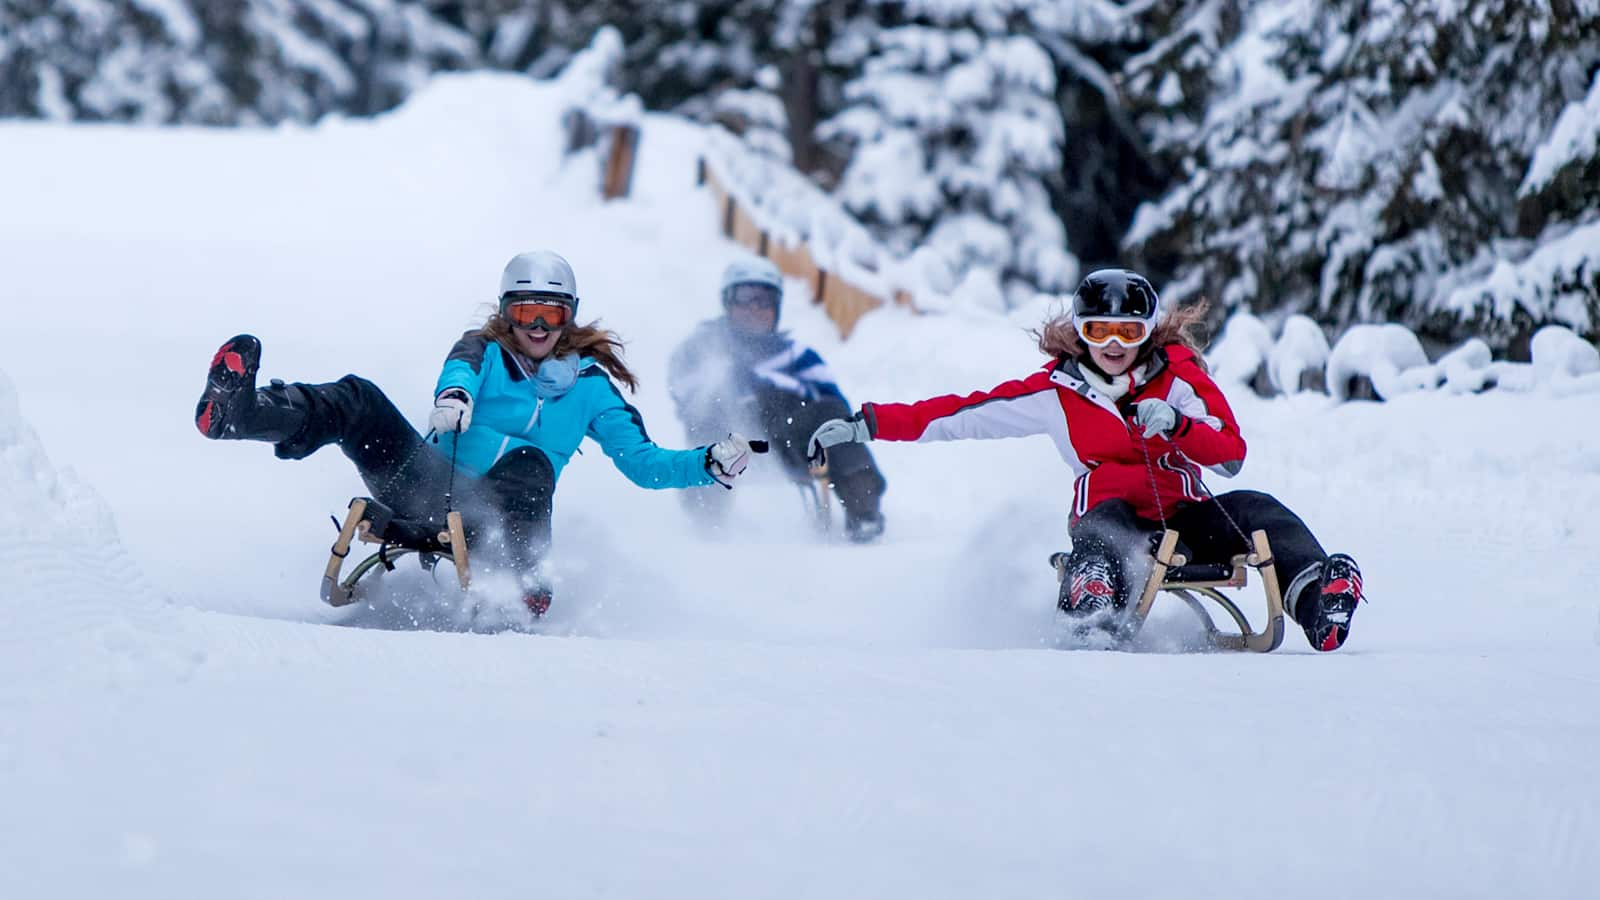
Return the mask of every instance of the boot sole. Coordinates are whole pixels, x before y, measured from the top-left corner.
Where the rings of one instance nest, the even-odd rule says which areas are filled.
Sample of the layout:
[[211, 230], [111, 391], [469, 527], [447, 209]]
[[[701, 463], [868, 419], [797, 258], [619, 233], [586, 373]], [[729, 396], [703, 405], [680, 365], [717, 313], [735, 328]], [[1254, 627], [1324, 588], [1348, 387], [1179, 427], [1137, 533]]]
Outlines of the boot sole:
[[260, 346], [259, 340], [250, 335], [238, 335], [223, 344], [215, 354], [208, 371], [206, 387], [196, 407], [195, 422], [198, 431], [208, 439], [221, 439], [230, 429], [229, 410], [243, 389], [249, 388], [253, 391], [255, 376], [259, 366]]

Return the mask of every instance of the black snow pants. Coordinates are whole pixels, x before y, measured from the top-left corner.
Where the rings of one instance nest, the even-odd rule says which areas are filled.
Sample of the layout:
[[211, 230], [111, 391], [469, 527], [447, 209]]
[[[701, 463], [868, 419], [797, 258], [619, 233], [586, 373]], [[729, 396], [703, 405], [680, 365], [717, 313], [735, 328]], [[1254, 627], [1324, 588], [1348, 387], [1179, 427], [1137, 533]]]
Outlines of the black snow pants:
[[488, 558], [529, 576], [550, 545], [554, 472], [547, 455], [535, 448], [525, 447], [508, 453], [480, 478], [459, 470], [453, 476], [450, 456], [418, 434], [376, 384], [351, 374], [334, 383], [276, 385], [262, 390], [284, 392], [285, 401], [306, 412], [306, 424], [295, 436], [275, 446], [276, 455], [285, 459], [301, 459], [329, 444], [336, 444], [355, 465], [371, 496], [392, 508], [397, 517], [415, 522], [442, 524], [446, 513], [446, 492], [452, 491], [451, 505], [462, 513], [469, 543], [475, 553], [487, 552]]
[[[822, 423], [834, 418], [849, 418], [853, 413], [841, 398], [831, 396], [810, 400], [788, 391], [765, 387], [757, 390], [750, 405], [761, 434], [749, 436], [765, 438], [790, 479], [803, 485], [812, 479], [806, 453], [808, 439]], [[827, 459], [829, 478], [849, 519], [878, 516], [886, 482], [866, 444], [848, 443], [829, 448]], [[732, 428], [722, 421], [686, 422], [690, 443], [712, 443], [725, 437]], [[714, 509], [727, 502], [726, 491], [685, 491], [685, 501]]]
[[[1182, 550], [1192, 563], [1227, 564], [1234, 555], [1250, 552], [1246, 541], [1229, 521], [1229, 516], [1247, 536], [1257, 529], [1265, 531], [1271, 547], [1276, 575], [1284, 591], [1285, 606], [1293, 618], [1294, 597], [1290, 594], [1297, 578], [1308, 571], [1318, 574], [1328, 555], [1303, 521], [1276, 498], [1260, 491], [1242, 490], [1217, 495], [1213, 501], [1184, 503], [1167, 521], [1167, 526], [1179, 532]], [[1109, 566], [1115, 577], [1116, 604], [1124, 606], [1143, 585], [1131, 583], [1135, 574], [1145, 569], [1131, 563], [1153, 553], [1152, 536], [1160, 533], [1161, 523], [1136, 516], [1131, 504], [1118, 499], [1097, 504], [1071, 526], [1072, 552], [1067, 564], [1068, 573], [1079, 571], [1099, 561]], [[1062, 581], [1063, 603], [1072, 578]]]

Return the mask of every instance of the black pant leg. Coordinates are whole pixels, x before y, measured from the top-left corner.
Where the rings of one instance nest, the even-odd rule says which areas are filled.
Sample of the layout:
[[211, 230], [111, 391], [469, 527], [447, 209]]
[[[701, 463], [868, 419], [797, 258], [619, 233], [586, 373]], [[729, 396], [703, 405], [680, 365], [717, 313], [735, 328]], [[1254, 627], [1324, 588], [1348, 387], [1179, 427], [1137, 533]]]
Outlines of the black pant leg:
[[[351, 374], [334, 383], [274, 386], [263, 390], [282, 391], [287, 401], [306, 411], [306, 424], [295, 438], [277, 445], [274, 452], [282, 459], [301, 459], [329, 444], [337, 444], [357, 469], [372, 496], [393, 508], [401, 518], [442, 523], [445, 510], [444, 494], [450, 481], [450, 463], [435, 447], [428, 445], [375, 383]], [[463, 475], [455, 479], [460, 484], [468, 479]]]
[[1069, 530], [1072, 548], [1066, 567], [1067, 577], [1062, 581], [1059, 603], [1064, 610], [1077, 606], [1072, 595], [1075, 586], [1090, 576], [1108, 581], [1114, 592], [1116, 605], [1125, 606], [1130, 598], [1131, 589], [1128, 559], [1132, 554], [1147, 553], [1152, 524], [1137, 517], [1131, 504], [1121, 500], [1109, 500], [1096, 505], [1078, 519]]
[[530, 574], [548, 551], [552, 538], [553, 495], [555, 480], [553, 466], [544, 452], [534, 447], [522, 447], [505, 455], [485, 475], [479, 487], [487, 508], [474, 510], [474, 519], [492, 518], [496, 526], [479, 526], [490, 533], [498, 532], [500, 550], [505, 562], [524, 573]]
[[[810, 465], [806, 452], [810, 437], [821, 424], [833, 418], [849, 418], [853, 413], [841, 398], [832, 396], [810, 399], [776, 389], [763, 389], [757, 396], [764, 429], [777, 454], [793, 480], [802, 481], [810, 479]], [[827, 462], [829, 478], [850, 517], [876, 516], [887, 484], [866, 444], [846, 443], [829, 449]]]
[[1245, 537], [1256, 530], [1265, 530], [1271, 549], [1276, 575], [1285, 594], [1285, 604], [1292, 612], [1295, 599], [1288, 594], [1297, 576], [1312, 566], [1320, 566], [1327, 558], [1327, 554], [1305, 523], [1275, 497], [1260, 491], [1240, 490], [1217, 495], [1214, 501], [1200, 502], [1187, 505], [1172, 518], [1172, 526], [1177, 529], [1197, 562], [1227, 563], [1234, 555], [1250, 551]]

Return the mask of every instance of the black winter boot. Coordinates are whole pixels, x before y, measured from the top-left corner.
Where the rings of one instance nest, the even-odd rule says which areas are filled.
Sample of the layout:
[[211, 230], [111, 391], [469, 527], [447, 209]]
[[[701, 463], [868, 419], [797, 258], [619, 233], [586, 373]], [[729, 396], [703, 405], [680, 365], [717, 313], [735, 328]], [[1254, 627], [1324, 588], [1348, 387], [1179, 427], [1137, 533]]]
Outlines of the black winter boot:
[[1363, 598], [1362, 576], [1353, 558], [1343, 554], [1333, 554], [1323, 565], [1320, 579], [1301, 592], [1295, 600], [1297, 619], [1303, 628], [1311, 645], [1319, 651], [1332, 651], [1342, 646], [1349, 634], [1351, 621], [1357, 606]]
[[1078, 558], [1070, 560], [1058, 593], [1058, 609], [1064, 614], [1077, 618], [1088, 618], [1103, 612], [1122, 608], [1125, 604], [1119, 570], [1110, 558], [1100, 554], [1084, 554]]
[[194, 414], [197, 428], [205, 437], [212, 439], [241, 439], [247, 436], [238, 433], [238, 425], [248, 418], [248, 409], [254, 405], [255, 381], [259, 365], [261, 347], [258, 339], [249, 334], [236, 336], [223, 344], [215, 354], [208, 371], [205, 389]]
[[212, 439], [256, 440], [277, 443], [287, 440], [299, 432], [305, 423], [306, 415], [303, 405], [295, 403], [289, 393], [291, 389], [276, 381], [267, 389], [256, 390], [256, 378], [260, 362], [261, 344], [253, 335], [243, 334], [230, 339], [219, 348], [209, 368], [206, 385], [195, 411], [196, 428], [206, 437]]
[[885, 521], [880, 508], [885, 481], [875, 469], [868, 468], [857, 472], [835, 481], [833, 487], [845, 511], [845, 531], [847, 539], [856, 543], [870, 543], [881, 537], [885, 528]]

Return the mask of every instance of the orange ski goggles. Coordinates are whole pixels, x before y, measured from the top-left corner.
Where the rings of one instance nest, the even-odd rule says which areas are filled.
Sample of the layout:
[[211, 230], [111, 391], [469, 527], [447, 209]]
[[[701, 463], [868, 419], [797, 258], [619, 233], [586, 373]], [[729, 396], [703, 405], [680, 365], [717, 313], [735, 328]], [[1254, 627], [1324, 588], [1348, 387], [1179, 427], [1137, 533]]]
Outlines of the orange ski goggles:
[[539, 301], [516, 302], [507, 306], [505, 316], [514, 327], [528, 329], [539, 327], [549, 331], [557, 330], [568, 324], [572, 316], [572, 311], [569, 305], [538, 300]]
[[1092, 318], [1078, 321], [1076, 325], [1080, 337], [1089, 344], [1096, 346], [1104, 346], [1113, 341], [1127, 347], [1139, 346], [1148, 339], [1150, 332], [1149, 326], [1143, 320], [1119, 318]]

